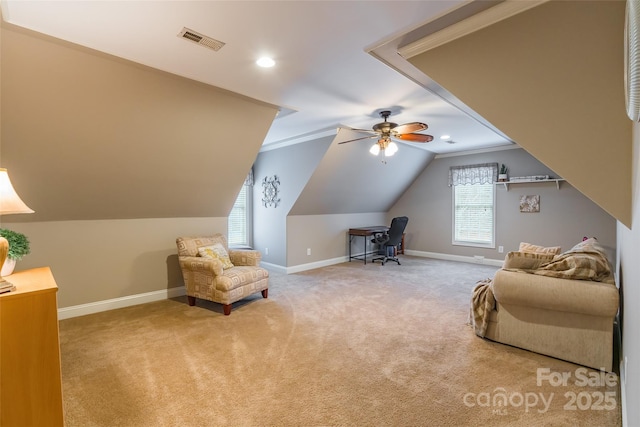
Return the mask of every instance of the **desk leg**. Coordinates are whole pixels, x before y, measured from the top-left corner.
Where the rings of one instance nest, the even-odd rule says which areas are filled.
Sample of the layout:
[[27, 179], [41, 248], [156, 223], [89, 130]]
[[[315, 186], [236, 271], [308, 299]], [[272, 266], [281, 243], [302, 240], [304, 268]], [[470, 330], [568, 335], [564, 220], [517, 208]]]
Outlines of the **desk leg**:
[[363, 236], [364, 242], [364, 265], [366, 265], [367, 261], [367, 240], [368, 240], [367, 236]]

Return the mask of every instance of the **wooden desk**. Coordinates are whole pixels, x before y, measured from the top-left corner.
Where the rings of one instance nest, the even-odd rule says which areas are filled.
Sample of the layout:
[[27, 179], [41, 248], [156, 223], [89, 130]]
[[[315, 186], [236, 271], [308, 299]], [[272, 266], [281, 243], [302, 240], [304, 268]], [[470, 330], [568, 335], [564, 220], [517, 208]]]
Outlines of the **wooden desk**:
[[[349, 263], [353, 259], [364, 260], [365, 266], [367, 262], [367, 253], [368, 241], [369, 241], [368, 237], [373, 235], [377, 233], [382, 233], [386, 232], [390, 228], [387, 226], [366, 226], [368, 227], [350, 228], [348, 232], [349, 236]], [[362, 255], [352, 255], [351, 244], [355, 236], [362, 236], [364, 239], [364, 251]]]
[[49, 268], [45, 267], [15, 273], [5, 278], [16, 286], [16, 291], [0, 294], [0, 426], [41, 427], [57, 427], [64, 426], [62, 397], [59, 334], [57, 312], [57, 286]]

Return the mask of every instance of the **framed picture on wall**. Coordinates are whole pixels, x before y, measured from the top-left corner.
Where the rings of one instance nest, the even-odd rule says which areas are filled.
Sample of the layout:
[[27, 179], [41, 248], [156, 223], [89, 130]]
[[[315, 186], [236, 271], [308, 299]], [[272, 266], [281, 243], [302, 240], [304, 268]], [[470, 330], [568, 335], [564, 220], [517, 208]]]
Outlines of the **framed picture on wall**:
[[540, 212], [540, 195], [525, 195], [520, 197], [520, 205], [519, 205], [521, 213], [536, 213]]

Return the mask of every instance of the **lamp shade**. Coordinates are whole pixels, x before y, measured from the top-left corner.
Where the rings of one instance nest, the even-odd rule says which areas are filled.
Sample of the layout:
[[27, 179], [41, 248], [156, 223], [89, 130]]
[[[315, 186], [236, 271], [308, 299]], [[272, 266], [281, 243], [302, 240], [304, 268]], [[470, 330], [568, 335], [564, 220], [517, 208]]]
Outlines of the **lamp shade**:
[[6, 169], [0, 167], [0, 215], [26, 213], [33, 213], [34, 211], [25, 204], [20, 198], [14, 189], [12, 185]]

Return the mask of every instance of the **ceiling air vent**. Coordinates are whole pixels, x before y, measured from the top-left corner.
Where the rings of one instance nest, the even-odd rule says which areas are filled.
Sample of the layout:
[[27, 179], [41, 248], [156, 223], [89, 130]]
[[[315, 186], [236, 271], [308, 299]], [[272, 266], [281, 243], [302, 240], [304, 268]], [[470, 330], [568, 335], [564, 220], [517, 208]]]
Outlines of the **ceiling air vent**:
[[188, 40], [213, 50], [216, 51], [220, 50], [225, 44], [225, 43], [214, 39], [187, 28], [185, 26], [178, 35], [178, 37]]

